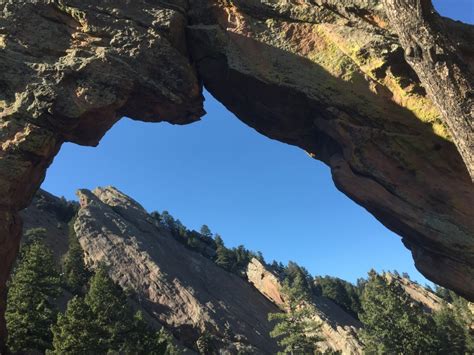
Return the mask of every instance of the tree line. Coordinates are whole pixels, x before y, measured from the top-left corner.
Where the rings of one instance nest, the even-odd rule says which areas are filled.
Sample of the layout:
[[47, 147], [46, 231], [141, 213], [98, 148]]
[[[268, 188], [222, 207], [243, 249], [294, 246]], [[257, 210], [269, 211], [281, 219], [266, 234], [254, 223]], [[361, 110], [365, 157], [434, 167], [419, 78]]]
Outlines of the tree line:
[[185, 227], [179, 219], [175, 219], [168, 211], [159, 212], [155, 211], [150, 214], [157, 223], [162, 227], [168, 230], [175, 239], [190, 249], [199, 253], [212, 261], [220, 267], [228, 271], [236, 274], [245, 278], [246, 267], [252, 258], [256, 258], [264, 262], [263, 255], [259, 252], [253, 252], [247, 249], [242, 245], [232, 248], [226, 247], [222, 238], [219, 234], [213, 234], [208, 226], [204, 224], [199, 231], [191, 230]]
[[[437, 286], [434, 292], [445, 301], [441, 310], [431, 313], [407, 294], [397, 282], [391, 282], [383, 275], [370, 271], [367, 278], [360, 278], [356, 285], [335, 277], [325, 276], [314, 277], [303, 267], [291, 261], [285, 266], [280, 262], [266, 263], [261, 253], [250, 251], [243, 246], [229, 249], [224, 244], [222, 237], [218, 234], [213, 235], [208, 226], [203, 224], [199, 232], [187, 230], [178, 219], [174, 219], [166, 210], [162, 214], [155, 212], [154, 217], [178, 240], [192, 249], [211, 259], [220, 267], [244, 277], [246, 268], [250, 260], [255, 257], [282, 279], [282, 292], [286, 295], [287, 307], [284, 313], [271, 314], [268, 318], [277, 324], [270, 335], [277, 338], [285, 354], [300, 354], [303, 350], [312, 353], [319, 353], [318, 342], [322, 340], [320, 325], [312, 320], [317, 312], [311, 301], [312, 297], [323, 296], [330, 299], [363, 324], [361, 338], [367, 353], [408, 353], [419, 354], [424, 353], [453, 355], [474, 353], [474, 335], [469, 325], [474, 324], [474, 317], [468, 306], [468, 302], [453, 292]], [[409, 279], [409, 275], [403, 272], [402, 277]], [[204, 245], [209, 248], [206, 252]]]
[[437, 286], [434, 292], [444, 300], [441, 309], [437, 311], [429, 311], [420, 303], [411, 298], [397, 280], [371, 270], [367, 279], [359, 279], [357, 287], [337, 278], [321, 277], [312, 278], [306, 270], [291, 261], [286, 268], [279, 264], [273, 266], [283, 280], [282, 292], [285, 297], [287, 307], [284, 313], [269, 314], [269, 319], [277, 322], [271, 335], [277, 338], [282, 348], [282, 354], [321, 354], [318, 344], [323, 338], [320, 331], [321, 324], [314, 323], [317, 312], [311, 301], [312, 297], [324, 295], [354, 315], [362, 322], [363, 326], [359, 334], [364, 345], [364, 352], [368, 354], [422, 354], [461, 355], [474, 353], [474, 335], [471, 327], [474, 323], [474, 315], [470, 309], [468, 301], [453, 292]]
[[[314, 297], [327, 297], [364, 324], [360, 334], [367, 353], [452, 354], [474, 354], [474, 338], [469, 326], [474, 323], [474, 317], [466, 300], [451, 291], [438, 287], [433, 291], [445, 301], [440, 311], [429, 312], [406, 293], [399, 283], [373, 271], [364, 279], [359, 279], [356, 285], [334, 277], [314, 277], [303, 267], [291, 261], [285, 266], [277, 261], [267, 264], [260, 253], [255, 253], [242, 246], [227, 249], [221, 236], [214, 233], [204, 224], [199, 231], [189, 230], [179, 221], [165, 211], [150, 214], [158, 225], [167, 229], [174, 238], [187, 247], [205, 256], [224, 269], [242, 277], [251, 258], [257, 258], [280, 278], [286, 306], [285, 312], [270, 314], [269, 319], [276, 325], [270, 335], [278, 340], [283, 354], [321, 353], [319, 343], [323, 340], [320, 324], [314, 320], [317, 313], [312, 301]], [[59, 269], [50, 251], [43, 243], [47, 232], [43, 229], [33, 229], [26, 232], [19, 258], [9, 285], [6, 317], [9, 334], [8, 345], [12, 352], [37, 351], [50, 354], [71, 353], [97, 353], [172, 354], [177, 352], [168, 333], [151, 329], [140, 312], [136, 312], [130, 304], [128, 294], [109, 277], [106, 266], [102, 265], [92, 272], [85, 266], [83, 252], [72, 227], [72, 220], [69, 235], [69, 249]], [[211, 345], [212, 336], [204, 333], [195, 345], [200, 353], [209, 354], [216, 352]], [[66, 293], [70, 295], [66, 308], [61, 312], [56, 307], [58, 297], [62, 297]]]
[[[70, 234], [69, 249], [59, 270], [50, 250], [45, 244], [46, 230], [39, 227], [26, 232], [18, 261], [9, 284], [6, 317], [8, 336], [7, 345], [12, 353], [81, 354], [125, 353], [130, 354], [172, 354], [177, 353], [170, 336], [164, 329], [157, 331], [149, 327], [140, 311], [134, 311], [124, 290], [111, 279], [106, 266], [102, 264], [91, 273], [84, 264], [83, 251], [74, 233]], [[58, 298], [66, 295], [70, 298], [64, 311], [57, 310]]]

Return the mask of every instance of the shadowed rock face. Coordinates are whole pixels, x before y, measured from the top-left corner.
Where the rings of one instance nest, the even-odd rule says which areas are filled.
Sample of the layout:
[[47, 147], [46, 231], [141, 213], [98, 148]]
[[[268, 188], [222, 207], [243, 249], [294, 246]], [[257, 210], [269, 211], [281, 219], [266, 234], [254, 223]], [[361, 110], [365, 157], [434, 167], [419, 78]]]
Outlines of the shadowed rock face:
[[[201, 83], [243, 121], [266, 136], [300, 147], [330, 166], [336, 186], [400, 236], [411, 250], [417, 266], [428, 278], [474, 299], [474, 190], [468, 173], [438, 110], [428, 98], [415, 73], [405, 60], [402, 48], [392, 30], [380, 1], [370, 0], [331, 1], [195, 0], [82, 1], [11, 0], [0, 3], [0, 257], [0, 292], [5, 293], [4, 285], [17, 251], [21, 226], [18, 211], [27, 206], [44, 177], [45, 172], [64, 140], [94, 146], [109, 128], [124, 115], [140, 120], [183, 124], [193, 122], [203, 115]], [[456, 39], [456, 49], [467, 79], [472, 82], [472, 47], [473, 27], [438, 18], [451, 39]], [[0, 315], [4, 305], [0, 300]]]
[[[0, 157], [0, 319], [4, 314], [5, 284], [18, 249], [21, 224], [18, 211], [28, 205], [44, 177], [46, 169], [65, 140], [87, 145], [96, 145], [107, 130], [124, 115], [144, 121], [165, 121], [182, 124], [195, 121], [203, 114], [201, 89], [194, 70], [189, 62], [185, 38], [187, 1], [149, 1], [115, 1], [99, 2], [90, 0], [40, 1], [21, 0], [0, 2]], [[0, 340], [5, 338], [4, 322], [0, 320]]]
[[[318, 1], [320, 5], [303, 2], [238, 0], [231, 2], [191, 0], [189, 42], [194, 61], [207, 89], [242, 120], [266, 136], [300, 147], [330, 166], [336, 186], [368, 210], [385, 225], [403, 237], [404, 244], [411, 250], [418, 269], [433, 281], [457, 290], [470, 298], [474, 297], [474, 190], [468, 173], [454, 145], [437, 109], [428, 98], [415, 73], [405, 61], [402, 48], [392, 33], [382, 7], [375, 1]], [[459, 29], [472, 34], [474, 28], [446, 21], [446, 28], [452, 32], [459, 32], [459, 43], [470, 37]], [[459, 52], [472, 57], [461, 45]]]

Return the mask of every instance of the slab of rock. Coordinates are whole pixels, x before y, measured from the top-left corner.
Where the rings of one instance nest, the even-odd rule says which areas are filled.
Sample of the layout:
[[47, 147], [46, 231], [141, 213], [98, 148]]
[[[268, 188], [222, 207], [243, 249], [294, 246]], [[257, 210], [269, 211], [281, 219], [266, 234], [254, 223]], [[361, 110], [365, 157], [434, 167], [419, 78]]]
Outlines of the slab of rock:
[[[338, 188], [364, 207], [386, 226], [401, 236], [403, 242], [412, 252], [417, 268], [430, 279], [474, 300], [474, 188], [470, 177], [439, 111], [427, 95], [416, 74], [404, 58], [404, 51], [390, 24], [380, 1], [266, 1], [244, 0], [233, 1], [191, 0], [189, 32], [191, 53], [206, 87], [215, 97], [247, 124], [266, 136], [300, 147], [330, 166], [334, 182]], [[473, 61], [472, 42], [474, 27], [439, 18], [448, 33], [457, 40], [457, 52], [466, 64], [465, 76], [471, 76], [467, 64]]]
[[251, 349], [260, 353], [276, 353], [278, 349], [275, 340], [268, 335], [273, 326], [267, 319], [268, 313], [275, 312], [279, 309], [243, 279], [220, 268], [210, 260], [187, 248], [172, 237], [168, 231], [158, 226], [156, 221], [136, 202], [114, 188], [109, 187], [96, 189], [92, 192], [85, 190], [79, 190], [80, 208], [74, 227], [80, 243], [84, 250], [86, 263], [93, 267], [100, 263], [109, 264], [111, 277], [123, 287], [136, 290], [141, 307], [172, 331], [183, 343], [192, 348], [200, 333], [205, 331], [215, 336], [219, 348], [234, 351], [238, 349]]
[[[185, 124], [198, 120], [204, 113], [202, 106], [202, 85], [244, 122], [266, 136], [301, 148], [330, 166], [336, 186], [401, 237], [412, 253], [417, 267], [425, 276], [474, 300], [474, 191], [471, 179], [454, 141], [472, 172], [472, 75], [474, 27], [441, 18], [433, 11], [421, 12], [425, 33], [416, 33], [417, 40], [424, 43], [414, 45], [393, 14], [395, 0], [312, 0], [308, 1], [266, 0], [154, 0], [118, 0], [103, 2], [88, 0], [7, 0], [0, 3], [0, 240], [0, 296], [5, 294], [5, 284], [19, 245], [21, 222], [18, 212], [29, 204], [44, 177], [47, 168], [65, 141], [95, 146], [108, 129], [123, 116], [145, 121]], [[462, 89], [448, 100], [441, 100], [454, 84], [461, 83]], [[419, 1], [411, 0], [403, 11], [411, 15]], [[0, 320], [0, 339], [5, 338], [4, 326]], [[410, 25], [416, 24], [416, 16], [410, 16]], [[425, 0], [422, 6], [429, 9], [431, 1]], [[420, 47], [435, 42], [434, 49]], [[445, 56], [445, 62], [439, 59], [438, 52]], [[0, 300], [0, 319], [4, 311]], [[437, 105], [426, 95], [430, 92]]]
[[[362, 325], [359, 321], [355, 319], [328, 298], [322, 297], [314, 296], [311, 303], [316, 307], [317, 315], [314, 319], [321, 323], [321, 329], [324, 340], [318, 344], [322, 351], [328, 350], [339, 351], [345, 355], [363, 354], [363, 346], [357, 334]], [[279, 278], [263, 265], [260, 261], [254, 258], [249, 264], [246, 272], [249, 282], [253, 284], [263, 295], [276, 304], [282, 309], [286, 308], [285, 297], [281, 292], [281, 282]]]

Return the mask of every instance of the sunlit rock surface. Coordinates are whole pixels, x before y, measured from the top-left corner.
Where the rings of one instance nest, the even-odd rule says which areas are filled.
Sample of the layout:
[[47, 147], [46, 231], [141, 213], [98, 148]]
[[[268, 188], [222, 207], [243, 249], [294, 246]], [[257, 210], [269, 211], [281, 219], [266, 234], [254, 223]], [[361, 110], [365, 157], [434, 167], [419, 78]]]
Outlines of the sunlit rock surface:
[[[412, 253], [418, 269], [430, 279], [474, 299], [474, 191], [470, 177], [438, 110], [428, 98], [417, 76], [404, 57], [404, 52], [379, 0], [317, 0], [307, 1], [221, 0], [137, 1], [117, 0], [106, 2], [80, 0], [7, 0], [0, 4], [0, 262], [0, 294], [5, 295], [5, 284], [18, 248], [21, 224], [18, 212], [28, 205], [43, 179], [47, 168], [64, 141], [95, 146], [109, 128], [124, 115], [140, 120], [183, 124], [195, 121], [204, 114], [202, 106], [202, 84], [243, 121], [266, 136], [300, 147], [330, 166], [336, 186], [400, 236]], [[438, 19], [449, 37], [456, 40], [455, 53], [464, 65], [466, 80], [471, 80], [473, 26]], [[4, 323], [0, 321], [0, 339], [5, 337]], [[3, 312], [4, 298], [0, 296], [0, 317]]]
[[[339, 351], [343, 354], [348, 355], [359, 354], [363, 354], [363, 345], [360, 340], [357, 333], [363, 325], [359, 321], [355, 319], [328, 298], [320, 296], [313, 296], [312, 303], [316, 309], [317, 313], [315, 320], [321, 324], [321, 330], [324, 340], [319, 345], [323, 351], [326, 350]], [[282, 309], [285, 309], [285, 296], [281, 292], [281, 282], [275, 274], [255, 258], [249, 264], [247, 270], [247, 275], [249, 282], [253, 284], [263, 295], [276, 304]]]
[[188, 249], [177, 241], [154, 221], [140, 205], [114, 188], [109, 187], [92, 191], [82, 190], [78, 192], [81, 206], [74, 227], [80, 243], [85, 252], [85, 259], [88, 265], [95, 266], [101, 262], [109, 265], [112, 278], [123, 287], [135, 290], [138, 294], [143, 308], [150, 314], [173, 331], [176, 337], [192, 348], [201, 333], [205, 331], [217, 337], [220, 349], [244, 349], [271, 354], [277, 351], [276, 341], [268, 336], [272, 327], [267, 318], [268, 313], [275, 312], [279, 309], [243, 279], [216, 266], [212, 261], [197, 253]]
[[[404, 244], [411, 249], [417, 268], [430, 279], [474, 298], [474, 189], [466, 169], [435, 106], [428, 98], [415, 73], [404, 59], [404, 51], [389, 26], [382, 6], [376, 1], [329, 1], [303, 2], [242, 0], [230, 2], [191, 0], [191, 23], [188, 29], [191, 53], [207, 89], [243, 121], [265, 135], [302, 148], [315, 158], [323, 161], [330, 166], [336, 186], [364, 207], [389, 228], [402, 236]], [[472, 26], [446, 21], [446, 28], [452, 36], [457, 33], [461, 53], [472, 59], [466, 44], [474, 32]]]

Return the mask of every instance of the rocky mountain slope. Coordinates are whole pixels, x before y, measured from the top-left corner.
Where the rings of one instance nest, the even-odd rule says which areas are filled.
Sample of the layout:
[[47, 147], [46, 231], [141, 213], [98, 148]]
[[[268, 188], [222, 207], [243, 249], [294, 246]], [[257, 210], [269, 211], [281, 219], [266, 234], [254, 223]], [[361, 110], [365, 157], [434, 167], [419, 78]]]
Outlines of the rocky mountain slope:
[[[325, 340], [320, 345], [322, 350], [334, 350], [341, 351], [342, 354], [362, 354], [363, 345], [360, 341], [357, 335], [357, 331], [362, 327], [361, 323], [346, 312], [340, 307], [328, 298], [316, 295], [312, 297], [312, 303], [316, 306], [317, 315], [314, 319], [322, 324], [322, 333]], [[247, 272], [248, 281], [254, 285], [263, 295], [276, 304], [282, 309], [285, 309], [285, 297], [281, 292], [281, 280], [264, 265], [258, 260], [254, 258], [248, 265]]]
[[[199, 335], [205, 331], [214, 335], [218, 341], [214, 346], [234, 352], [245, 350], [260, 353], [276, 353], [278, 349], [275, 340], [269, 337], [269, 333], [273, 326], [267, 319], [268, 313], [281, 311], [283, 302], [278, 279], [266, 266], [255, 259], [248, 265], [247, 278], [240, 277], [219, 267], [208, 258], [186, 247], [179, 242], [135, 201], [112, 187], [89, 190], [78, 190], [79, 204], [74, 223], [74, 230], [84, 250], [86, 263], [92, 267], [105, 262], [110, 268], [112, 278], [124, 288], [134, 290], [139, 306], [157, 322], [164, 325], [186, 346], [193, 348]], [[356, 333], [361, 324], [330, 300], [319, 296], [315, 301], [323, 326], [326, 341], [321, 344], [321, 348], [341, 351], [345, 354], [360, 354], [362, 349]], [[30, 208], [24, 210], [25, 230], [42, 226], [48, 230], [47, 243], [59, 258], [67, 251], [68, 225], [62, 222], [55, 211], [71, 208], [69, 204], [41, 190]]]
[[443, 18], [434, 11], [430, 1], [366, 0], [271, 0], [182, 0], [172, 1], [122, 0], [102, 2], [90, 0], [8, 0], [0, 3], [0, 191], [0, 344], [5, 335], [4, 312], [6, 283], [20, 243], [21, 225], [19, 211], [28, 206], [44, 178], [47, 169], [65, 141], [94, 146], [121, 117], [127, 116], [137, 120], [178, 124], [192, 123], [204, 115], [202, 91], [205, 87], [242, 121], [268, 137], [300, 147], [329, 166], [336, 186], [401, 237], [411, 251], [417, 267], [425, 276], [474, 300], [474, 191], [471, 178], [473, 137], [472, 100], [474, 27]]
[[[231, 347], [234, 342], [236, 348], [243, 347], [250, 348], [262, 353], [275, 353], [277, 349], [275, 341], [268, 336], [272, 326], [267, 320], [268, 313], [277, 311], [276, 307], [261, 295], [244, 280], [218, 267], [210, 260], [178, 243], [168, 232], [160, 228], [140, 205], [114, 188], [105, 188], [92, 191], [80, 190], [78, 194], [80, 201], [80, 208], [74, 224], [74, 228], [85, 253], [87, 264], [93, 266], [101, 262], [109, 265], [112, 278], [124, 288], [130, 288], [137, 292], [143, 308], [162, 323], [167, 325], [179, 339], [189, 346], [193, 346], [201, 333], [208, 332], [217, 336], [221, 341], [219, 348]], [[226, 334], [226, 327], [230, 330], [231, 334]]]
[[[83, 249], [85, 261], [92, 268], [103, 262], [109, 266], [112, 278], [125, 289], [134, 290], [133, 302], [143, 310], [151, 324], [162, 324], [173, 333], [176, 338], [192, 351], [200, 334], [206, 332], [214, 335], [214, 347], [234, 353], [248, 351], [256, 353], [277, 353], [277, 342], [268, 335], [273, 326], [267, 319], [268, 313], [285, 310], [285, 295], [281, 293], [282, 280], [272, 268], [254, 257], [246, 267], [245, 275], [237, 275], [218, 266], [209, 257], [187, 247], [138, 203], [113, 187], [78, 191], [79, 203], [66, 201], [43, 191], [38, 192], [32, 205], [23, 212], [24, 230], [41, 227], [48, 230], [46, 243], [59, 261], [68, 249], [68, 234], [74, 231]], [[316, 293], [311, 300], [317, 311], [316, 320], [321, 323], [324, 341], [320, 343], [321, 350], [339, 351], [343, 354], [362, 354], [363, 345], [357, 334], [363, 325], [333, 301]], [[393, 274], [386, 274], [387, 278], [400, 284], [414, 300], [422, 303], [429, 312], [440, 309], [443, 301], [430, 291], [406, 278]]]

